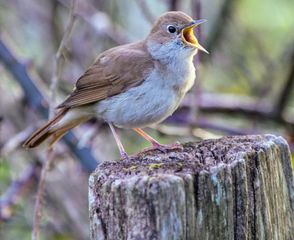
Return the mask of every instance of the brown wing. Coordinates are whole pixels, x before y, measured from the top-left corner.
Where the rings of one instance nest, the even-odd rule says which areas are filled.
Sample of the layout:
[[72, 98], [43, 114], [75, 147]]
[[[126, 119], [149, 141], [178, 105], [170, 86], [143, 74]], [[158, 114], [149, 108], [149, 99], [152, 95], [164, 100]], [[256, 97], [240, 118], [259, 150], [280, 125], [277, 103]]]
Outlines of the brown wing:
[[76, 84], [75, 89], [71, 95], [61, 104], [57, 107], [60, 108], [66, 107], [69, 108], [76, 107], [96, 102], [125, 91], [130, 88], [141, 84], [149, 74], [153, 67], [153, 63], [151, 57], [145, 49], [143, 43], [137, 43], [117, 47], [106, 51], [98, 56], [94, 63], [78, 80]]

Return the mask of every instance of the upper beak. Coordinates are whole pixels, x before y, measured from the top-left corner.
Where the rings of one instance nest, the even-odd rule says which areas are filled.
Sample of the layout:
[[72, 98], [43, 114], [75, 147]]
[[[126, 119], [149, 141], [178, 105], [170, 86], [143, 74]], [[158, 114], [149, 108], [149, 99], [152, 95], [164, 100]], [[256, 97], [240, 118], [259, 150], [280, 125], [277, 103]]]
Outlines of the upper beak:
[[[181, 29], [182, 34], [184, 37], [184, 39], [187, 32], [189, 34], [187, 35], [193, 34], [193, 38], [196, 40], [193, 39], [192, 41], [193, 45], [200, 50], [205, 52], [205, 53], [209, 54], [209, 53], [204, 47], [199, 44], [193, 32], [193, 28], [207, 21], [206, 19], [201, 19], [197, 20], [194, 20], [191, 22], [183, 26]], [[187, 41], [190, 43], [192, 43], [191, 42]], [[186, 41], [188, 40], [186, 39], [185, 39]]]
[[200, 19], [198, 20], [194, 20], [191, 22], [182, 27], [182, 29], [189, 28], [193, 28], [203, 23], [207, 22], [207, 20], [205, 19]]

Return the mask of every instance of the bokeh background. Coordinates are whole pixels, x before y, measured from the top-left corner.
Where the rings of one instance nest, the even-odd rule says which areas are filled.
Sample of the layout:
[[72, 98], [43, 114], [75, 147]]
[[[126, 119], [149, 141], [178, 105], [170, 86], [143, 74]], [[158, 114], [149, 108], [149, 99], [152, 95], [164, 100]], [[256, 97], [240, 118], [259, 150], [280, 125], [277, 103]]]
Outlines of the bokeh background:
[[[196, 30], [197, 38], [210, 54], [199, 54], [195, 59], [197, 74], [197, 84], [187, 96], [176, 113], [160, 125], [147, 129], [149, 133], [163, 143], [183, 142], [209, 138], [216, 138], [226, 135], [251, 134], [272, 134], [281, 135], [288, 140], [291, 151], [294, 151], [294, 0], [288, 0], [184, 0], [180, 1], [174, 0], [79, 0], [75, 7], [75, 20], [73, 30], [62, 56], [61, 79], [58, 85], [56, 106], [71, 91], [76, 80], [93, 61], [98, 53], [117, 45], [142, 39], [147, 35], [154, 20], [163, 13], [169, 10], [181, 10], [197, 19], [204, 18], [209, 21]], [[66, 0], [0, 0], [0, 196], [0, 239], [30, 239], [37, 185], [40, 175], [40, 169], [46, 158], [46, 145], [31, 151], [27, 151], [21, 147], [23, 141], [39, 126], [46, 120], [46, 109], [50, 100], [50, 89], [56, 53], [68, 22], [70, 1]], [[119, 153], [107, 125], [94, 119], [77, 128], [61, 142], [56, 145], [54, 160], [46, 179], [43, 214], [41, 225], [41, 239], [88, 239], [89, 230], [88, 223], [87, 184], [89, 174], [99, 162], [118, 159]], [[119, 130], [120, 135], [128, 153], [133, 154], [150, 145], [130, 130]]]

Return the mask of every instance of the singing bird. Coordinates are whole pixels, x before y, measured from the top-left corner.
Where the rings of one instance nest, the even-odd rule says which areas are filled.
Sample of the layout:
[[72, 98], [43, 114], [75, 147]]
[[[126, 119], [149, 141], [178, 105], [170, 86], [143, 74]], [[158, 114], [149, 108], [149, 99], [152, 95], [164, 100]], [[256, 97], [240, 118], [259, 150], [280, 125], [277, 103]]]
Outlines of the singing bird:
[[194, 20], [183, 12], [171, 11], [160, 16], [153, 26], [148, 36], [143, 40], [134, 43], [118, 46], [105, 51], [99, 55], [94, 62], [77, 81], [72, 93], [57, 107], [59, 110], [54, 118], [35, 132], [24, 142], [24, 147], [29, 148], [36, 147], [49, 137], [52, 137], [50, 147], [63, 136], [66, 132], [91, 118], [96, 117], [108, 123], [116, 141], [122, 158], [128, 157], [114, 127], [132, 129], [146, 139], [156, 148], [165, 148], [140, 128], [161, 122], [172, 114], [178, 107], [182, 99], [195, 82], [195, 69], [193, 63], [193, 56], [200, 50], [207, 52], [198, 42], [192, 30], [206, 20]]

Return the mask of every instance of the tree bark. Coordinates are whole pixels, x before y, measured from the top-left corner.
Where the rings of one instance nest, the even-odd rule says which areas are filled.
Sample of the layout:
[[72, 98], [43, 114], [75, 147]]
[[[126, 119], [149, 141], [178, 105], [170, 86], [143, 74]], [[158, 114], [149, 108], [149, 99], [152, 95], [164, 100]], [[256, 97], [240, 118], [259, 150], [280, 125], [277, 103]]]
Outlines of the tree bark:
[[294, 239], [294, 182], [289, 149], [285, 140], [280, 137], [267, 135], [261, 136], [226, 137], [219, 139], [183, 144], [183, 148], [169, 150], [165, 153], [155, 150], [140, 153], [127, 160], [102, 163], [90, 177], [89, 182], [89, 203], [91, 239], [95, 240], [142, 239], [146, 240], [153, 239], [168, 240], [221, 239], [266, 239], [289, 240]]

